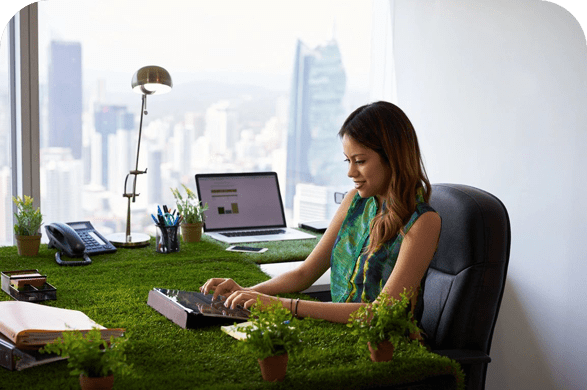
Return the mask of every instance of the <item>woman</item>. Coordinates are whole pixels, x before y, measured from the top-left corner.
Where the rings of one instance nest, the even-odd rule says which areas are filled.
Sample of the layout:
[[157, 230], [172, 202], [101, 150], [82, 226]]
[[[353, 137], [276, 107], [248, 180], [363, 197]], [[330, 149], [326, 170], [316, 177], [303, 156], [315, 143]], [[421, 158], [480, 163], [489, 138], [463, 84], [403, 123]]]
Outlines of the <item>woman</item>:
[[[401, 109], [389, 102], [378, 102], [360, 107], [347, 118], [339, 132], [348, 168], [348, 176], [354, 181], [354, 189], [348, 192], [319, 243], [303, 263], [296, 269], [249, 288], [243, 288], [231, 279], [217, 278], [208, 280], [200, 289], [204, 293], [214, 292], [214, 299], [219, 295], [227, 296], [226, 306], [242, 305], [248, 308], [256, 302], [258, 297], [265, 303], [277, 300], [297, 316], [317, 318], [347, 324], [350, 314], [366, 303], [374, 301], [383, 292], [399, 299], [404, 289], [417, 292], [436, 249], [441, 227], [440, 216], [427, 204], [431, 188], [423, 166], [416, 135], [411, 123]], [[332, 302], [301, 301], [275, 297], [276, 294], [299, 292], [311, 286], [331, 266], [331, 288]], [[418, 297], [414, 295], [412, 299], [415, 306]]]

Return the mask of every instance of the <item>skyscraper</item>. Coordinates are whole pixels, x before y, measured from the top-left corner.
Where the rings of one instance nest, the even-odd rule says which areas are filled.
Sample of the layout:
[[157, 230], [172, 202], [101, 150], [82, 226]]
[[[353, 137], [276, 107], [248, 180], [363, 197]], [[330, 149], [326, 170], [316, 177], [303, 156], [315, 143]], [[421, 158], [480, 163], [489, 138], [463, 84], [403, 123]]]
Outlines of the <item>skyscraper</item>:
[[238, 140], [236, 111], [232, 108], [230, 100], [221, 100], [210, 106], [206, 111], [205, 121], [206, 125], [205, 131], [205, 135], [211, 142], [211, 152], [223, 155], [228, 151], [231, 151]]
[[69, 148], [74, 159], [81, 159], [82, 151], [82, 81], [81, 46], [80, 42], [70, 42], [52, 41], [50, 47], [50, 60], [48, 78], [48, 107], [49, 133], [47, 141], [49, 147], [62, 147]]
[[[127, 132], [134, 129], [134, 114], [127, 112], [126, 106], [104, 105], [97, 105], [94, 112], [94, 122], [96, 133], [101, 136], [101, 164], [102, 164], [100, 184], [107, 188], [109, 187], [109, 174], [114, 170], [109, 165], [112, 161], [111, 155], [115, 156], [136, 158], [136, 152], [131, 154], [132, 150], [130, 149], [123, 151], [110, 150], [112, 142], [108, 142], [113, 139], [119, 130]], [[134, 167], [126, 161], [126, 163], [121, 164], [124, 171], [129, 171]]]
[[286, 194], [285, 198], [286, 208], [293, 209], [295, 191], [297, 183], [311, 183], [319, 185], [339, 185], [345, 178], [340, 145], [337, 141], [337, 132], [340, 127], [343, 113], [342, 102], [346, 85], [346, 77], [337, 42], [333, 39], [312, 50], [299, 39], [297, 43], [290, 95], [290, 106], [287, 143]]

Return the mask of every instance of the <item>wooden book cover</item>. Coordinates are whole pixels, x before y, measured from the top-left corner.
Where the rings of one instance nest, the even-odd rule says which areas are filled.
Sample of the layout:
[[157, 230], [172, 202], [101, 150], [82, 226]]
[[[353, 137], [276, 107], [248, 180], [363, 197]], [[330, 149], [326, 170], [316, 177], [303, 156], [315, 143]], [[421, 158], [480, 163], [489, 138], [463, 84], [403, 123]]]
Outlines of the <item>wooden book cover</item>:
[[32, 348], [39, 348], [61, 336], [63, 332], [76, 330], [84, 332], [96, 328], [100, 329], [104, 340], [109, 340], [111, 336], [120, 338], [124, 333], [124, 329], [108, 329], [98, 324], [81, 311], [58, 308], [35, 303], [16, 301], [2, 301], [0, 305], [0, 332], [20, 349]]

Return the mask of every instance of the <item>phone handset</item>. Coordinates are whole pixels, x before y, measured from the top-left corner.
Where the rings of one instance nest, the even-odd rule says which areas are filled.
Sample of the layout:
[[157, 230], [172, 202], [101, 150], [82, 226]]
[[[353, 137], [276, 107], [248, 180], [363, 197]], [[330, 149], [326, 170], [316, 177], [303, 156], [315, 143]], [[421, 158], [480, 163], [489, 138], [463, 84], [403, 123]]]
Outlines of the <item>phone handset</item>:
[[[57, 263], [61, 265], [84, 265], [91, 264], [91, 260], [85, 252], [86, 246], [76, 231], [66, 224], [62, 223], [51, 223], [45, 227], [49, 239], [48, 248], [56, 248], [58, 251], [55, 256]], [[84, 260], [78, 261], [65, 261], [61, 260], [61, 253], [63, 253], [69, 257], [74, 258], [78, 258], [83, 257]]]

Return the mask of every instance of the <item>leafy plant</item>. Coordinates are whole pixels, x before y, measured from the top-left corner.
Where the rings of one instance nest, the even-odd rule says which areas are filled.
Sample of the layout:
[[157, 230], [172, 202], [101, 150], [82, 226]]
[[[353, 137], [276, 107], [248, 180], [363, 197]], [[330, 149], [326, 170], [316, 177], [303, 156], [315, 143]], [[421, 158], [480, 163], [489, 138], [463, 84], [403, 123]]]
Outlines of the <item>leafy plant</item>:
[[376, 301], [361, 307], [350, 315], [348, 327], [352, 328], [351, 334], [359, 337], [359, 344], [361, 348], [366, 347], [370, 343], [372, 347], [376, 349], [377, 345], [384, 340], [388, 340], [396, 347], [403, 345], [407, 345], [411, 343], [409, 335], [418, 331], [418, 327], [411, 311], [411, 303], [410, 299], [412, 294], [407, 293], [404, 288], [404, 292], [400, 294], [401, 299], [398, 300], [383, 292]]
[[46, 345], [39, 351], [42, 353], [55, 353], [60, 356], [64, 357], [68, 357], [68, 366], [71, 370], [71, 375], [83, 375], [89, 377], [104, 377], [113, 374], [125, 375], [131, 373], [132, 365], [126, 364], [125, 346], [128, 339], [124, 337], [115, 339], [111, 337], [109, 342], [102, 339], [101, 333], [98, 328], [94, 328], [85, 334], [79, 331], [63, 332], [62, 337], [57, 338], [54, 342]]
[[294, 317], [291, 312], [282, 306], [280, 302], [275, 302], [269, 305], [263, 305], [259, 298], [257, 302], [251, 309], [251, 325], [242, 329], [247, 336], [240, 344], [245, 353], [249, 353], [261, 360], [271, 356], [281, 355], [287, 353], [294, 353], [302, 342], [300, 338], [302, 321]]
[[19, 196], [12, 198], [17, 207], [17, 212], [15, 213], [16, 221], [14, 228], [15, 235], [20, 236], [32, 236], [37, 235], [42, 224], [42, 215], [39, 208], [35, 209], [33, 206], [33, 198], [25, 195], [24, 200]]
[[182, 223], [190, 224], [203, 222], [204, 218], [205, 218], [204, 211], [208, 210], [208, 205], [206, 202], [203, 206], [195, 193], [183, 184], [182, 185], [187, 194], [183, 197], [177, 188], [170, 188], [176, 201], [176, 205], [180, 215], [183, 217]]

